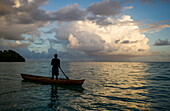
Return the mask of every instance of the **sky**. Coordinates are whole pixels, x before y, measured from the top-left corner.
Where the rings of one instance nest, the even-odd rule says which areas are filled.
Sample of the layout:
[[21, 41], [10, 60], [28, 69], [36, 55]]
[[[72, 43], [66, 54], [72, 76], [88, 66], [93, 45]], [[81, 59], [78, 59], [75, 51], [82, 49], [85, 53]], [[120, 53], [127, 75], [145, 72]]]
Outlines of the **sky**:
[[131, 61], [154, 62], [170, 62], [170, 0], [61, 0], [0, 0], [0, 50], [14, 50], [20, 54], [29, 61], [33, 60], [37, 61], [42, 60], [50, 60], [56, 52], [62, 61], [110, 61], [108, 62], [117, 61]]

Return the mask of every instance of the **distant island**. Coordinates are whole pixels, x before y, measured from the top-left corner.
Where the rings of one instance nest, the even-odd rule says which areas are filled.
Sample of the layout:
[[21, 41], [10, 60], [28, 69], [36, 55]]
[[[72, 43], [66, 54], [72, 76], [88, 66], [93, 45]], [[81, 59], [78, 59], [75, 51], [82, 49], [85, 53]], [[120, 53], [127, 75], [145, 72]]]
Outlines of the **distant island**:
[[19, 54], [16, 52], [12, 50], [3, 50], [5, 51], [0, 51], [0, 62], [25, 62], [25, 58], [24, 58]]

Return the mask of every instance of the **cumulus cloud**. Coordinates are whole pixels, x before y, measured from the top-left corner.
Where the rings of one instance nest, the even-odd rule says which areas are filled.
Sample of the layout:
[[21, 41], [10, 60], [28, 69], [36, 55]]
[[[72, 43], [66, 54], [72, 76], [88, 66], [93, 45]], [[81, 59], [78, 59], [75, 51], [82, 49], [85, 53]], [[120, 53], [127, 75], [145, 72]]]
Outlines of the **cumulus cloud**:
[[154, 43], [154, 46], [161, 46], [170, 45], [170, 41], [168, 41], [168, 39], [163, 40], [159, 39]]
[[[2, 38], [10, 40], [24, 40], [23, 34], [28, 34], [34, 36], [39, 36], [40, 34], [38, 29], [45, 26], [50, 22], [55, 21], [66, 22], [82, 20], [90, 20], [95, 22], [100, 25], [108, 25], [113, 24], [115, 20], [114, 20], [116, 16], [122, 12], [122, 9], [128, 9], [133, 8], [132, 6], [128, 7], [123, 7], [122, 5], [126, 2], [121, 2], [117, 0], [116, 1], [110, 0], [105, 0], [91, 4], [87, 9], [88, 10], [82, 9], [80, 8], [78, 4], [76, 4], [68, 5], [62, 8], [55, 12], [48, 12], [39, 8], [39, 7], [48, 2], [48, 0], [1, 0], [0, 3], [0, 30], [0, 38]], [[162, 25], [158, 27], [154, 26], [150, 26], [147, 30], [151, 30], [154, 29], [158, 31], [160, 28], [169, 27], [169, 25]], [[92, 13], [93, 15], [89, 14]], [[29, 42], [31, 42], [34, 40], [32, 39], [33, 40]]]
[[[132, 22], [127, 22], [129, 21], [133, 21], [129, 15], [125, 15], [115, 21], [118, 23], [124, 22], [124, 25], [117, 25], [113, 24], [113, 25], [102, 26], [102, 27], [94, 22], [88, 20], [84, 21], [78, 21], [68, 25], [61, 26], [61, 27], [57, 29], [57, 38], [60, 39], [67, 40], [68, 42], [68, 48], [72, 49], [73, 50], [78, 50], [89, 55], [142, 55], [149, 54], [150, 50], [148, 43], [149, 40], [145, 37], [145, 35], [140, 33], [138, 29], [139, 29], [139, 26]], [[63, 29], [65, 29], [63, 34]]]
[[[0, 48], [11, 48], [26, 47], [31, 44], [36, 45], [41, 45], [48, 44], [49, 46], [47, 49], [49, 54], [55, 52], [58, 47], [59, 53], [66, 53], [74, 57], [78, 55], [90, 58], [101, 59], [105, 57], [105, 60], [109, 60], [113, 58], [121, 60], [127, 59], [128, 57], [142, 55], [147, 55], [151, 54], [150, 48], [147, 41], [149, 41], [143, 33], [147, 32], [151, 33], [159, 31], [165, 28], [170, 28], [170, 26], [166, 24], [151, 24], [147, 27], [143, 29], [132, 19], [130, 15], [123, 15], [122, 11], [133, 8], [133, 6], [128, 6], [124, 7], [124, 4], [127, 3], [127, 0], [123, 1], [117, 0], [105, 0], [93, 3], [86, 9], [82, 9], [78, 4], [72, 4], [61, 8], [54, 12], [46, 11], [40, 8], [40, 7], [48, 2], [48, 0], [1, 0], [0, 3], [0, 41]], [[57, 25], [52, 24], [55, 29], [53, 29], [47, 32], [43, 32], [40, 28], [45, 27], [52, 23], [56, 23]], [[41, 35], [50, 34], [48, 33], [52, 33], [57, 38], [44, 37], [43, 41], [41, 41]], [[33, 50], [30, 54], [36, 54]], [[52, 49], [48, 50], [49, 47], [53, 48], [53, 52]], [[125, 54], [127, 58], [123, 59]], [[38, 56], [40, 57], [43, 56], [39, 54]], [[40, 42], [35, 41], [38, 39]], [[45, 52], [41, 53], [45, 55]], [[24, 51], [29, 51], [28, 49]]]
[[[0, 30], [0, 38], [8, 40], [22, 40], [24, 43], [24, 41], [33, 42], [35, 38], [40, 36], [40, 33], [39, 28], [44, 27], [50, 23], [50, 22], [57, 21], [68, 21], [79, 20], [84, 19], [85, 14], [86, 16], [86, 11], [85, 11], [78, 6], [78, 4], [69, 5], [60, 9], [56, 12], [48, 12], [39, 8], [41, 6], [46, 3], [47, 3], [48, 0], [2, 0], [0, 2]], [[30, 38], [26, 38], [22, 35], [29, 35]]]

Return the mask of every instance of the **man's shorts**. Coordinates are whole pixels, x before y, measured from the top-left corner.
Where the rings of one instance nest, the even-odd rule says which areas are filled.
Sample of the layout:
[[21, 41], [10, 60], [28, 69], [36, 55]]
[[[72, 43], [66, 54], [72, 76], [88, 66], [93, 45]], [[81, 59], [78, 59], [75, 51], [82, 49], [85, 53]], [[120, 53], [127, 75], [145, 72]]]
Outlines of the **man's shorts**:
[[52, 67], [52, 74], [55, 75], [59, 75], [59, 71], [58, 68]]

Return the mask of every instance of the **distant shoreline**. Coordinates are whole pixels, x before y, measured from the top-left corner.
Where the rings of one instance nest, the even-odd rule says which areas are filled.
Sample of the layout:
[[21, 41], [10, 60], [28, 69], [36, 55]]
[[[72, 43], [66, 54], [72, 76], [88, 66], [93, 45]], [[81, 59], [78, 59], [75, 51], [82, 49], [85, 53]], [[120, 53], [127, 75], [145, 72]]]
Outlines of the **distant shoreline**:
[[0, 62], [25, 62], [25, 58], [23, 57], [18, 53], [12, 50], [3, 50], [5, 51], [0, 51]]

